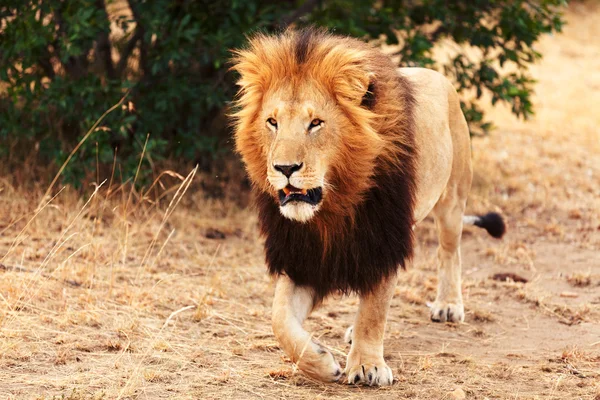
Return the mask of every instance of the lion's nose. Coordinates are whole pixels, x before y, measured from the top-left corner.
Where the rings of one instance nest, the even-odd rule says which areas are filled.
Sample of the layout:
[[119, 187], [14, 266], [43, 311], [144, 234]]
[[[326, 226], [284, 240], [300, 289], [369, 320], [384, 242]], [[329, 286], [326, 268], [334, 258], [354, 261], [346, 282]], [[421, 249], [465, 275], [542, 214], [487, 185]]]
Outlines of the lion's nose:
[[295, 172], [301, 169], [303, 165], [303, 163], [299, 163], [301, 164], [281, 165], [274, 165], [274, 169], [282, 173], [282, 174], [288, 178]]

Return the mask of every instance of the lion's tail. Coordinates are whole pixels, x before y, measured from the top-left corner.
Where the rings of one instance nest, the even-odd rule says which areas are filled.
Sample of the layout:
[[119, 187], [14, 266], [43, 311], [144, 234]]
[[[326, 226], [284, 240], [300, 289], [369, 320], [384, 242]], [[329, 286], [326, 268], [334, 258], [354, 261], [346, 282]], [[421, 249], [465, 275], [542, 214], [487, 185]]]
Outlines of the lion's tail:
[[501, 238], [506, 231], [506, 226], [504, 221], [501, 215], [497, 213], [491, 212], [484, 215], [478, 216], [467, 215], [463, 216], [463, 224], [468, 225], [474, 225], [485, 229], [492, 237], [497, 238]]

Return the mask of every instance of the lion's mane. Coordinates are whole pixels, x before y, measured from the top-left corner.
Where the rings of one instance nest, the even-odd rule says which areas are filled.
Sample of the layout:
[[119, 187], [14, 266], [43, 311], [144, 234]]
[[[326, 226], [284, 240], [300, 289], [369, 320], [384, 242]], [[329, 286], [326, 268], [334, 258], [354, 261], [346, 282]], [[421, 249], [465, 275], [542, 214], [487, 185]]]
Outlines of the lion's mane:
[[[413, 250], [413, 212], [416, 186], [415, 175], [417, 150], [414, 138], [414, 99], [410, 83], [396, 72], [396, 68], [387, 56], [359, 40], [332, 35], [322, 30], [310, 28], [301, 30], [289, 30], [278, 36], [255, 35], [247, 48], [236, 52], [233, 69], [238, 71], [241, 77], [238, 83], [241, 87], [237, 101], [238, 110], [234, 116], [237, 151], [241, 154], [253, 184], [261, 231], [265, 238], [266, 261], [271, 274], [287, 274], [296, 284], [312, 287], [320, 298], [334, 291], [366, 293], [411, 258]], [[275, 87], [282, 82], [295, 84], [309, 78], [330, 94], [354, 128], [344, 134], [344, 144], [326, 178], [333, 190], [328, 191], [321, 208], [309, 222], [303, 223], [288, 219], [281, 215], [278, 203], [266, 180], [267, 152], [263, 144], [262, 122], [258, 118], [264, 98]]]

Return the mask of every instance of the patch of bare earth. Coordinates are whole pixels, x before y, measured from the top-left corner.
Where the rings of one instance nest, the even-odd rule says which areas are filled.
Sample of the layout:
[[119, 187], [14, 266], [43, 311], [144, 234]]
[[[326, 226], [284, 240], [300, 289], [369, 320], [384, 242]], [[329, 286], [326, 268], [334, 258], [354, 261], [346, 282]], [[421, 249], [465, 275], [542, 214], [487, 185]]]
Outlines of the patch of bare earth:
[[[41, 193], [24, 194], [0, 179], [0, 373], [0, 399], [43, 398], [94, 399], [141, 398], [299, 398], [522, 399], [600, 399], [600, 93], [600, 11], [592, 6], [572, 5], [567, 14], [569, 23], [563, 35], [545, 38], [538, 48], [546, 58], [532, 69], [537, 79], [537, 116], [529, 122], [518, 122], [504, 109], [489, 110], [498, 128], [491, 136], [473, 140], [475, 179], [469, 207], [471, 212], [502, 211], [508, 220], [509, 232], [501, 242], [489, 238], [480, 230], [466, 229], [462, 246], [464, 290], [467, 313], [464, 325], [429, 323], [426, 302], [434, 300], [436, 283], [434, 259], [436, 240], [432, 222], [427, 219], [418, 230], [419, 246], [414, 265], [400, 277], [390, 316], [385, 343], [387, 360], [396, 377], [393, 387], [381, 389], [317, 383], [297, 372], [276, 344], [270, 328], [270, 304], [274, 286], [267, 275], [253, 211], [240, 209], [231, 202], [210, 201], [185, 189], [185, 181], [169, 178], [170, 195], [181, 189], [173, 202], [152, 203], [156, 192], [138, 193], [124, 187], [83, 199], [66, 189], [35, 215]], [[343, 361], [348, 350], [341, 337], [357, 311], [357, 298], [332, 298], [310, 318], [306, 327]], [[508, 274], [509, 280], [490, 279], [497, 274]]]

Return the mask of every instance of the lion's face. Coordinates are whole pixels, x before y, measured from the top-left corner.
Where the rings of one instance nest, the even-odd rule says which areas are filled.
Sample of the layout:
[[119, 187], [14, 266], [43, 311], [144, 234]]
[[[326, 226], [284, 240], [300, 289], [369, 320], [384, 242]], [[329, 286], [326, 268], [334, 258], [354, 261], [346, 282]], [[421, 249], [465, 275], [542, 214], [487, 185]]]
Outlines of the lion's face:
[[335, 215], [349, 216], [370, 186], [376, 158], [385, 150], [385, 140], [378, 133], [378, 126], [383, 120], [363, 101], [375, 76], [371, 71], [369, 55], [373, 54], [364, 44], [348, 39], [337, 39], [321, 33], [309, 39], [291, 30], [279, 37], [257, 36], [250, 41], [248, 49], [237, 51], [234, 60], [234, 68], [239, 74], [238, 112], [234, 113], [236, 148], [241, 155], [255, 189], [269, 194], [278, 204], [284, 217], [304, 223], [321, 215], [325, 220]]
[[310, 220], [320, 208], [329, 191], [335, 189], [329, 180], [329, 172], [339, 150], [340, 134], [349, 123], [336, 109], [334, 101], [312, 85], [306, 84], [299, 90], [289, 87], [280, 88], [276, 91], [266, 95], [259, 122], [262, 126], [262, 132], [265, 136], [264, 149], [266, 156], [266, 170], [268, 182], [277, 196], [281, 212], [285, 217], [302, 222]]

